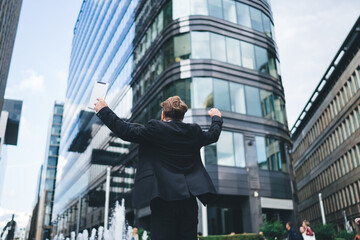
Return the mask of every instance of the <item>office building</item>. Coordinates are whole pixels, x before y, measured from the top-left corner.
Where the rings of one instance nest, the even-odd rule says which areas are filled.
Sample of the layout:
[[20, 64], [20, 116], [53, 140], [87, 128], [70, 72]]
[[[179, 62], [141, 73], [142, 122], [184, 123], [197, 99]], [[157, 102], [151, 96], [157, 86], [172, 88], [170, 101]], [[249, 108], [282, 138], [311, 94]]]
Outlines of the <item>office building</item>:
[[0, 60], [1, 58], [0, 65], [0, 110], [2, 109], [4, 102], [4, 96], [10, 65], [13, 49], [16, 34], [22, 1], [23, 0], [13, 0], [11, 1], [0, 1], [0, 14], [1, 18], [0, 23]]
[[61, 133], [61, 129], [64, 103], [55, 102], [52, 114], [49, 123], [46, 149], [44, 161], [42, 165], [38, 182], [38, 190], [36, 196], [35, 204], [32, 216], [28, 240], [29, 239], [34, 239], [41, 240], [50, 239], [51, 229], [51, 218], [53, 207], [55, 185], [57, 170], [58, 156]]
[[199, 218], [199, 231], [208, 234], [222, 234], [232, 232], [257, 232], [264, 220], [279, 219], [285, 222], [293, 218], [293, 206], [291, 184], [288, 167], [290, 140], [286, 119], [284, 95], [274, 34], [272, 14], [269, 2], [264, 0], [181, 0], [159, 1], [84, 1], [75, 27], [69, 77], [64, 112], [63, 133], [60, 146], [59, 170], [62, 174], [57, 180], [53, 220], [57, 225], [56, 232], [69, 236], [71, 231], [76, 232], [104, 225], [104, 207], [106, 166], [111, 165], [110, 206], [123, 197], [126, 201], [128, 223], [148, 228], [150, 219], [150, 208], [131, 209], [131, 197], [137, 161], [137, 146], [119, 139], [100, 123], [93, 111], [87, 108], [89, 97], [94, 81], [108, 82], [110, 87], [106, 99], [109, 105], [120, 117], [136, 123], [144, 123], [152, 118], [160, 119], [160, 102], [172, 95], [179, 95], [190, 108], [183, 121], [197, 123], [206, 130], [212, 121], [207, 114], [208, 108], [217, 107], [222, 111], [224, 120], [223, 130], [218, 143], [204, 147], [201, 151], [204, 162], [218, 192], [218, 199], [206, 208], [201, 206]]
[[0, 117], [0, 207], [1, 205], [1, 199], [3, 192], [7, 163], [7, 159], [6, 155], [7, 145], [11, 145], [16, 146], [18, 141], [18, 135], [21, 115], [22, 107], [22, 101], [8, 99], [4, 99], [4, 101]]
[[[6, 150], [3, 145], [4, 141], [3, 141], [7, 123], [12, 124], [8, 120], [8, 114], [10, 114], [11, 109], [8, 109], [2, 112], [4, 103], [6, 101], [4, 98], [5, 91], [11, 59], [17, 29], [21, 6], [22, 4], [22, 0], [15, 0], [13, 1], [0, 1], [0, 44], [0, 108], [1, 128], [0, 132], [1, 142], [0, 170], [0, 206], [1, 204], [1, 198], [4, 181], [6, 166], [6, 158], [4, 158], [5, 152]], [[17, 141], [17, 133], [13, 136]], [[22, 105], [20, 103], [20, 108], [19, 117], [20, 115]], [[8, 134], [8, 138], [10, 137]]]
[[298, 219], [307, 219], [314, 223], [322, 223], [322, 219], [318, 194], [321, 193], [324, 207], [326, 222], [335, 224], [340, 229], [344, 229], [344, 212], [348, 220], [352, 220], [360, 215], [359, 203], [360, 199], [360, 154], [359, 150], [360, 144], [359, 132], [360, 120], [360, 93], [359, 89], [360, 83], [360, 17], [358, 19], [338, 51], [291, 131], [293, 143], [292, 156], [292, 164], [296, 179], [296, 187], [298, 199]]

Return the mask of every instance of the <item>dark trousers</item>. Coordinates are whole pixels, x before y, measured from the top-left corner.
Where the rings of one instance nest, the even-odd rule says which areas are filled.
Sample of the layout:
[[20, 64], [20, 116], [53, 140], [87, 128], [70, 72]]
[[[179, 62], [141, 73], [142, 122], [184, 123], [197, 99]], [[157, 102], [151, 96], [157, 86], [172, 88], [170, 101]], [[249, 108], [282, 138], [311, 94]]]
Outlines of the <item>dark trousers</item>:
[[165, 201], [159, 198], [153, 199], [150, 204], [151, 210], [151, 240], [196, 240], [197, 238], [198, 211], [198, 207], [196, 199], [193, 195], [192, 197], [187, 199], [176, 201]]

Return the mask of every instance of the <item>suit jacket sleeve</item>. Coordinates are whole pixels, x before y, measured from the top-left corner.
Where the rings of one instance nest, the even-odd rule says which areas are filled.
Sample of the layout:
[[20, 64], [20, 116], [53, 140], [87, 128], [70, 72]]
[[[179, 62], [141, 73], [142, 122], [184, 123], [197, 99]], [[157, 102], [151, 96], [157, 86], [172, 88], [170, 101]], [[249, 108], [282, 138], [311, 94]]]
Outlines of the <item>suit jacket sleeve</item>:
[[212, 123], [208, 131], [202, 131], [201, 144], [202, 146], [209, 145], [209, 144], [217, 142], [221, 132], [222, 128], [223, 121], [221, 117], [217, 116], [213, 116], [212, 119]]
[[140, 124], [128, 123], [122, 120], [108, 107], [103, 107], [97, 114], [97, 115], [104, 124], [115, 134], [122, 139], [126, 141], [137, 143], [143, 142], [145, 134], [146, 130], [145, 126], [144, 126]]

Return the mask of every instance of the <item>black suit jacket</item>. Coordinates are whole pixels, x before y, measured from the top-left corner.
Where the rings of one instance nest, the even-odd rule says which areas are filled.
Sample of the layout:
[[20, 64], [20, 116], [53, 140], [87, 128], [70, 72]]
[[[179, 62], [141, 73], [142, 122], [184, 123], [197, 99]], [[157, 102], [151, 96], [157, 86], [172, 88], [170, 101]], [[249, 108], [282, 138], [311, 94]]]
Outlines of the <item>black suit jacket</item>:
[[213, 194], [217, 192], [208, 174], [205, 169], [200, 156], [200, 147], [216, 142], [219, 138], [223, 122], [221, 117], [216, 116], [212, 117], [212, 123], [209, 131], [203, 131], [198, 124], [189, 124], [178, 121], [172, 121], [166, 122], [159, 120], [151, 120], [145, 125], [134, 124], [125, 122], [118, 118], [114, 112], [107, 107], [98, 111], [97, 115], [109, 129], [122, 139], [130, 142], [139, 143], [139, 158], [135, 180], [133, 203], [135, 207], [140, 208], [148, 205], [152, 199], [159, 197], [167, 201], [173, 201], [189, 198], [191, 194], [198, 197], [205, 205]]

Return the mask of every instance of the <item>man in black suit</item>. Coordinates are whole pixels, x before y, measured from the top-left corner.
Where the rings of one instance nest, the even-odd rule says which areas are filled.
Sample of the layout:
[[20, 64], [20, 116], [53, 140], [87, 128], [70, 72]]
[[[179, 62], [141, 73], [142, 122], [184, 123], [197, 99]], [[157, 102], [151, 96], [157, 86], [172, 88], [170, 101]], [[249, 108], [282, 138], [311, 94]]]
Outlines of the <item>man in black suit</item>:
[[188, 107], [178, 96], [173, 96], [161, 103], [163, 110], [160, 120], [150, 120], [146, 125], [133, 124], [122, 121], [107, 105], [105, 101], [101, 99], [94, 105], [97, 115], [109, 129], [122, 139], [130, 142], [139, 143], [139, 158], [134, 188], [134, 207], [139, 208], [150, 205], [151, 211], [151, 236], [153, 240], [188, 240], [197, 239], [198, 208], [196, 197], [205, 205], [216, 192], [215, 188], [201, 160], [200, 153], [200, 147], [216, 142], [219, 138], [222, 127], [222, 120], [220, 111], [214, 108], [209, 110], [209, 114], [212, 118], [212, 123], [209, 131], [203, 131], [199, 125], [183, 123], [183, 119]]

